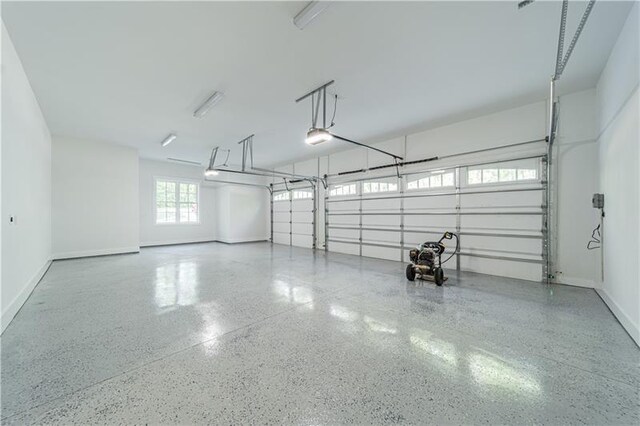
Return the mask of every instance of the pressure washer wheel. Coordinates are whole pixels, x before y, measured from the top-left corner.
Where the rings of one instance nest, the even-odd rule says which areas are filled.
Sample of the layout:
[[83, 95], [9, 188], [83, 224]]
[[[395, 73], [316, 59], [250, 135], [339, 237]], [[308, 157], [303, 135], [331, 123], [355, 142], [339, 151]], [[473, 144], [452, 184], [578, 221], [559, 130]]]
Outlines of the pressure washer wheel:
[[437, 286], [442, 286], [444, 281], [444, 276], [443, 269], [439, 267], [436, 267], [434, 271], [434, 279]]
[[416, 276], [415, 269], [413, 264], [408, 264], [406, 270], [406, 276], [409, 281], [414, 281]]

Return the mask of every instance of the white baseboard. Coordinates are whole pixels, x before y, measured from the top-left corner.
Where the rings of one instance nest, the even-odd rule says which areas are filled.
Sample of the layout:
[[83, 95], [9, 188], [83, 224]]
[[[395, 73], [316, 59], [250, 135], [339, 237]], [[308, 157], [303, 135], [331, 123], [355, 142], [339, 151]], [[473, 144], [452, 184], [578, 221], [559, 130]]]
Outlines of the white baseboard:
[[47, 260], [44, 264], [28, 282], [14, 299], [10, 303], [6, 311], [2, 313], [0, 321], [1, 333], [3, 333], [23, 305], [46, 272], [51, 264], [52, 260]]
[[139, 253], [139, 246], [131, 246], [133, 247], [114, 248], [108, 249], [92, 250], [80, 251], [57, 253], [52, 256], [53, 260], [59, 260], [76, 258], [98, 256], [117, 254], [135, 253]]
[[269, 238], [258, 238], [254, 239], [248, 238], [250, 239], [218, 239], [217, 241], [228, 244], [244, 243], [261, 242], [267, 242]]
[[640, 330], [638, 325], [634, 324], [630, 318], [621, 310], [619, 306], [607, 293], [604, 289], [596, 289], [596, 291], [612, 312], [621, 324], [629, 334], [636, 343], [640, 346]]
[[209, 238], [205, 238], [201, 239], [186, 239], [170, 240], [147, 242], [140, 243], [140, 247], [151, 247], [156, 246], [175, 245], [197, 243], [202, 243], [217, 242], [217, 240]]
[[555, 279], [555, 283], [574, 286], [587, 288], [591, 288], [595, 289], [599, 287], [599, 286], [595, 281], [587, 279], [576, 277], [566, 276], [562, 275], [558, 275]]

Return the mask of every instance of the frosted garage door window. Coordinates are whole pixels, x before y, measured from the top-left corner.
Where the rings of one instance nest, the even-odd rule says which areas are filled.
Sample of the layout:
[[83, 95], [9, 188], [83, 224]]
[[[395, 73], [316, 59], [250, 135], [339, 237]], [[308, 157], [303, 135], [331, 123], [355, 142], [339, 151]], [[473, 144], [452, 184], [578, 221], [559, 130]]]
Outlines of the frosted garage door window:
[[290, 199], [290, 193], [288, 192], [282, 192], [284, 193], [280, 193], [273, 196], [273, 201], [285, 201]]
[[437, 189], [451, 187], [455, 186], [454, 172], [450, 170], [437, 170], [439, 171], [426, 172], [426, 173], [411, 175], [407, 176], [407, 190], [416, 190]]
[[294, 200], [301, 199], [309, 199], [313, 198], [313, 194], [312, 191], [297, 190], [293, 190], [293, 198]]
[[539, 161], [536, 159], [523, 160], [499, 163], [487, 165], [468, 167], [466, 173], [466, 181], [467, 185], [495, 184], [504, 183], [531, 182], [539, 179]]
[[199, 210], [198, 206], [199, 184], [192, 183], [157, 179], [155, 182], [156, 224], [166, 224], [177, 223], [181, 224], [194, 223], [199, 223]]
[[357, 191], [356, 184], [352, 183], [353, 184], [342, 184], [334, 185], [330, 186], [329, 191], [329, 196], [333, 197], [337, 196], [341, 196], [356, 195]]
[[398, 191], [398, 186], [397, 179], [393, 178], [394, 179], [383, 179], [364, 181], [362, 184], [362, 194], [374, 193], [391, 192]]

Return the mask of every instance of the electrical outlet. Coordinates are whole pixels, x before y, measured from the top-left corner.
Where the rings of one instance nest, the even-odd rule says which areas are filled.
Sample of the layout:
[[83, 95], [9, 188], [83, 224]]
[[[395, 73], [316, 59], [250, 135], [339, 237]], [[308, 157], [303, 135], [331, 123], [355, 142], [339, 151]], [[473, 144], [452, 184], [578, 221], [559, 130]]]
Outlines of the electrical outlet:
[[593, 208], [602, 209], [604, 208], [604, 194], [599, 193], [595, 193], [592, 198], [592, 204]]
[[17, 219], [16, 216], [12, 216], [14, 215], [10, 216], [9, 221], [9, 222], [11, 225], [15, 225], [17, 223]]

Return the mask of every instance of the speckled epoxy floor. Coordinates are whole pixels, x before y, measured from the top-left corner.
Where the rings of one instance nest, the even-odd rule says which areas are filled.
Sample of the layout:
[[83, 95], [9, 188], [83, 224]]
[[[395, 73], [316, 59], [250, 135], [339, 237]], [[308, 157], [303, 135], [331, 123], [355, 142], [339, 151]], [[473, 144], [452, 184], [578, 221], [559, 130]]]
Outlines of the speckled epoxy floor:
[[640, 352], [593, 290], [533, 283], [470, 273], [453, 275], [444, 287], [406, 281], [401, 263], [259, 243], [235, 245], [210, 243], [142, 249], [140, 254], [56, 261], [2, 337], [1, 403], [3, 424], [48, 423], [258, 423], [297, 424], [460, 423], [637, 424], [640, 420]]

